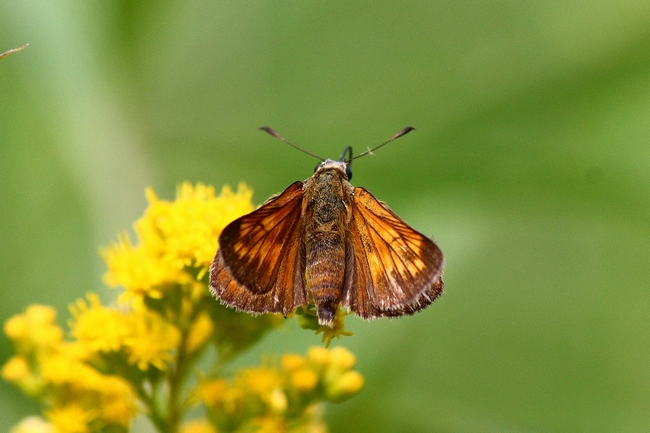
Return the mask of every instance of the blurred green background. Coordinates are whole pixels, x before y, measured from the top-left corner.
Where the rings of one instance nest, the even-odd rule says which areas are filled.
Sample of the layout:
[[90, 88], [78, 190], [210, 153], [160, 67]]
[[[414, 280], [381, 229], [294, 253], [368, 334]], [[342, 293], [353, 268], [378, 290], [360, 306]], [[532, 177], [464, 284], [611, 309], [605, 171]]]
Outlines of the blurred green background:
[[[0, 52], [30, 42], [29, 49], [0, 60], [0, 317], [2, 321], [33, 303], [56, 305], [65, 324], [68, 304], [93, 289], [109, 300], [116, 295], [100, 283], [105, 267], [96, 252], [126, 230], [145, 210], [144, 188], [151, 184], [162, 198], [173, 199], [176, 184], [185, 180], [234, 185], [244, 180], [255, 189], [255, 203], [310, 175], [317, 161], [256, 130], [268, 124], [293, 142], [323, 157], [338, 157], [346, 144], [359, 152], [380, 143], [409, 124], [419, 130], [354, 163], [354, 184], [366, 187], [418, 230], [434, 236], [446, 255], [446, 294], [430, 308], [408, 319], [371, 321], [347, 320], [355, 336], [339, 341], [358, 355], [358, 367], [368, 380], [362, 394], [346, 403], [326, 408], [332, 432], [648, 432], [650, 423], [650, 2], [638, 0], [607, 1], [201, 2], [91, 1], [0, 1]], [[303, 352], [320, 339], [293, 326], [266, 339], [250, 358], [253, 363], [261, 353]], [[4, 381], [0, 386], [0, 432], [37, 409]], [[0, 362], [5, 362], [12, 352], [7, 338], [0, 338]]]

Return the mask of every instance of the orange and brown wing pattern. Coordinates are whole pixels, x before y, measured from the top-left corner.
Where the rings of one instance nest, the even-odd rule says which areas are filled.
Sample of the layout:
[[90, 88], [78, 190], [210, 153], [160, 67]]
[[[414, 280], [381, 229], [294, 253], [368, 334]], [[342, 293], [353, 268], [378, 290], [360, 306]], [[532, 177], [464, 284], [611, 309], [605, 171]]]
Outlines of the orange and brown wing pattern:
[[230, 223], [222, 232], [219, 239], [219, 248], [210, 270], [210, 289], [222, 302], [239, 310], [253, 313], [274, 312], [288, 314], [297, 306], [307, 304], [308, 300], [305, 279], [305, 255], [303, 243], [301, 215], [303, 192], [303, 182], [295, 182], [279, 195], [271, 198], [258, 209]]
[[349, 229], [350, 236], [346, 253], [346, 274], [343, 298], [343, 304], [358, 315], [364, 318], [412, 314], [430, 304], [443, 292], [443, 282], [442, 278], [443, 258], [442, 252], [432, 240], [412, 228], [364, 189], [357, 187], [354, 192], [353, 213]]

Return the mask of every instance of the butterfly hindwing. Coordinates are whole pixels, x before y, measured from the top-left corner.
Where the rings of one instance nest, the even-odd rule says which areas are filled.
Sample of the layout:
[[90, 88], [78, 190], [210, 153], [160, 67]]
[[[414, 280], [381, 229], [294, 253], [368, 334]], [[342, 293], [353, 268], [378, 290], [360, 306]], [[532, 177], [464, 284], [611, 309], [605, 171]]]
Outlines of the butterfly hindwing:
[[442, 252], [432, 240], [413, 229], [396, 215], [386, 206], [377, 200], [365, 189], [357, 187], [354, 191], [352, 216], [349, 227], [349, 236], [346, 252], [346, 276], [344, 286], [343, 303], [359, 316], [366, 318], [411, 314], [429, 305], [442, 293], [443, 287], [442, 275], [443, 257]]
[[239, 310], [256, 313], [277, 312], [288, 314], [297, 306], [306, 304], [308, 300], [305, 279], [305, 255], [303, 243], [301, 214], [303, 194], [303, 182], [295, 182], [280, 194], [270, 199], [258, 209], [230, 223], [222, 232], [219, 239], [219, 250], [213, 262], [210, 272], [211, 292], [226, 304]]

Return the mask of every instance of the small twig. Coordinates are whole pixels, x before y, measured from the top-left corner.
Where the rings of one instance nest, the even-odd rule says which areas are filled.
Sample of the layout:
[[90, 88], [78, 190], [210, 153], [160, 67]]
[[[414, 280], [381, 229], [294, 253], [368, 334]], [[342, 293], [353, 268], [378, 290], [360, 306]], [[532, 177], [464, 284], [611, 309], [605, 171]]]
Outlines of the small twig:
[[11, 49], [1, 54], [0, 55], [0, 59], [1, 59], [9, 55], [23, 50], [29, 46], [29, 44], [28, 44], [23, 45], [23, 46]]

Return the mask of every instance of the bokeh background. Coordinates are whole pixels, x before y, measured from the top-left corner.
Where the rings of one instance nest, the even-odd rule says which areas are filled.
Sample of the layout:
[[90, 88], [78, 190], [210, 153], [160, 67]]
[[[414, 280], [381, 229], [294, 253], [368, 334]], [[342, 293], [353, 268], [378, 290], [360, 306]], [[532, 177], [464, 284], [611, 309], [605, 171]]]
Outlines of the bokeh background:
[[[326, 407], [332, 432], [648, 432], [650, 426], [650, 3], [645, 0], [436, 1], [276, 2], [97, 1], [93, 2], [12, 0], [0, 2], [0, 52], [30, 42], [29, 49], [0, 60], [0, 318], [2, 322], [34, 302], [56, 306], [64, 325], [69, 303], [93, 289], [108, 301], [116, 295], [100, 282], [105, 268], [97, 252], [130, 227], [146, 207], [143, 188], [152, 185], [161, 197], [171, 199], [180, 181], [253, 186], [257, 204], [293, 182], [310, 176], [317, 161], [256, 130], [268, 124], [297, 144], [323, 157], [338, 157], [346, 144], [359, 152], [380, 143], [409, 124], [418, 130], [355, 163], [353, 184], [365, 187], [420, 231], [434, 236], [446, 255], [446, 294], [430, 308], [411, 318], [365, 322], [354, 318], [347, 321], [355, 336], [339, 341], [358, 355], [358, 367], [368, 380], [362, 394], [346, 403]], [[303, 352], [320, 338], [291, 324], [266, 340], [247, 359], [256, 363], [261, 353]], [[0, 432], [37, 409], [8, 384], [0, 383]], [[0, 338], [0, 362], [6, 362], [12, 351], [5, 337]]]

